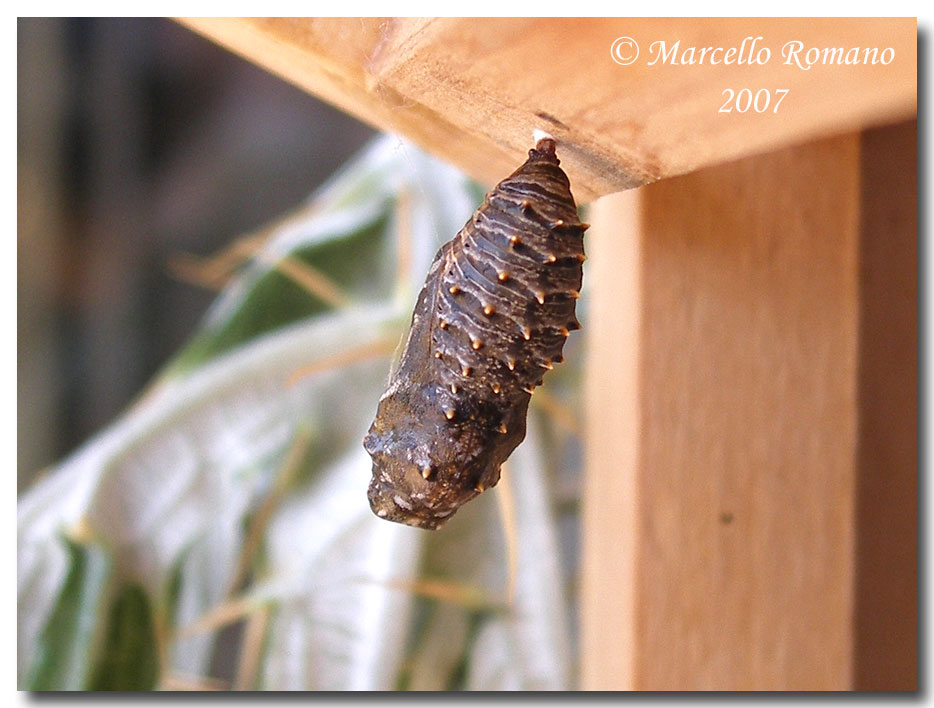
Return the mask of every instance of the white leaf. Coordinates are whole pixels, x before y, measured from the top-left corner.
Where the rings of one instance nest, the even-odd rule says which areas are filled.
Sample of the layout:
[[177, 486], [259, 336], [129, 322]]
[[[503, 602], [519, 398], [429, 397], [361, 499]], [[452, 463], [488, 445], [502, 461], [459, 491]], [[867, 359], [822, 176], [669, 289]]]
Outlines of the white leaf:
[[369, 459], [361, 448], [342, 460], [321, 479], [285, 504], [268, 530], [269, 567], [255, 592], [276, 604], [270, 626], [262, 686], [270, 690], [385, 690], [393, 687], [400, 667], [412, 598], [405, 593], [387, 586], [397, 576], [409, 577], [415, 570], [423, 532], [419, 530], [379, 520], [370, 511], [365, 494], [370, 472]]

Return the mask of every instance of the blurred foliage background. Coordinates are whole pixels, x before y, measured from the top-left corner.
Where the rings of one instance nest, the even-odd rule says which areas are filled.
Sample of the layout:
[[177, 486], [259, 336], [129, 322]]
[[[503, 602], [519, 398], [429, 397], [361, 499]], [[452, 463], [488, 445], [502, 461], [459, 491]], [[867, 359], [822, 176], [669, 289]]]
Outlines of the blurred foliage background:
[[563, 689], [575, 687], [577, 508], [580, 456], [577, 391], [582, 358], [580, 337], [572, 337], [562, 364], [533, 399], [527, 439], [512, 456], [499, 486], [468, 505], [440, 532], [427, 532], [377, 520], [365, 501], [371, 463], [360, 445], [409, 321], [413, 303], [437, 248], [460, 228], [482, 198], [485, 188], [395, 137], [380, 136], [165, 21], [21, 20], [19, 27], [19, 469], [22, 488], [18, 508], [18, 684], [30, 689]]
[[213, 253], [236, 235], [256, 229], [299, 204], [374, 134], [368, 127], [170, 21], [162, 19], [19, 18], [18, 23], [18, 482], [21, 490], [35, 472], [59, 458], [115, 417], [193, 332], [216, 293], [209, 288], [192, 284], [177, 267], [179, 255]]

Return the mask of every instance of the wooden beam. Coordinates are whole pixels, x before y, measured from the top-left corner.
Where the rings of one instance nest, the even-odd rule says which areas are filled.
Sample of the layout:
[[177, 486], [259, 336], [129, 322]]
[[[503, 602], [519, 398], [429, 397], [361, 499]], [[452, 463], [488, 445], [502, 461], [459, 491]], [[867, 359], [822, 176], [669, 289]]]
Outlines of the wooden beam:
[[582, 610], [583, 686], [589, 689], [791, 689], [913, 688], [916, 684], [916, 361], [915, 143], [912, 124], [862, 136], [853, 134], [749, 158], [601, 200], [594, 206], [586, 278], [593, 300], [589, 322], [588, 475], [585, 498]]
[[[559, 140], [561, 158], [580, 201], [823, 135], [910, 118], [916, 111], [917, 22], [911, 18], [495, 18], [491, 19], [333, 18], [186, 18], [182, 23], [378, 128], [398, 133], [490, 184], [511, 171], [530, 146], [532, 129], [546, 129]], [[815, 65], [806, 70], [784, 63], [782, 48], [789, 41], [801, 41], [800, 59], [812, 48], [861, 48], [892, 49], [889, 64]], [[652, 42], [665, 40], [667, 49], [680, 39], [679, 49], [714, 47], [746, 49], [743, 64], [650, 64]], [[726, 89], [771, 90], [767, 112], [719, 113]], [[634, 64], [624, 67], [611, 60], [611, 44], [624, 35], [640, 44], [640, 56]], [[750, 41], [760, 36], [754, 50], [769, 49], [769, 62], [748, 64]], [[775, 114], [778, 89], [789, 89]]]

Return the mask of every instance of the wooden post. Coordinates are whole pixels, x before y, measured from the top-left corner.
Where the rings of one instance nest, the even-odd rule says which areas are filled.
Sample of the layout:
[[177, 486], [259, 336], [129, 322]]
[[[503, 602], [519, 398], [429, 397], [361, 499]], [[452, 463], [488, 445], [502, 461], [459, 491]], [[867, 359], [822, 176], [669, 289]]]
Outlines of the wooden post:
[[588, 284], [593, 294], [588, 391], [588, 476], [585, 499], [582, 611], [582, 682], [585, 689], [796, 689], [913, 688], [916, 684], [916, 432], [915, 139], [913, 123], [866, 134], [852, 134], [741, 160], [598, 201], [591, 217]]
[[861, 234], [859, 390], [860, 435], [857, 452], [857, 493], [855, 631], [855, 686], [860, 689], [899, 690], [917, 687], [917, 563], [918, 505], [917, 370], [917, 134], [915, 122], [869, 132], [863, 135], [861, 166]]

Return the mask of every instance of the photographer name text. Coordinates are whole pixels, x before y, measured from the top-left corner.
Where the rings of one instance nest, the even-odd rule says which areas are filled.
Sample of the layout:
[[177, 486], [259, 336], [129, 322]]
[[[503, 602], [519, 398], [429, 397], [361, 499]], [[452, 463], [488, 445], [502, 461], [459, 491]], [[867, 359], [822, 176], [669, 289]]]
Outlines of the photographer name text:
[[[773, 51], [763, 44], [765, 38], [746, 36], [738, 46], [726, 47], [712, 47], [682, 46], [680, 39], [671, 44], [661, 39], [651, 43], [648, 49], [647, 65], [693, 66], [698, 65], [765, 65], [773, 59]], [[823, 47], [807, 46], [799, 40], [789, 40], [782, 45], [778, 53], [782, 64], [808, 71], [815, 66], [889, 65], [895, 59], [895, 50], [891, 47]]]

